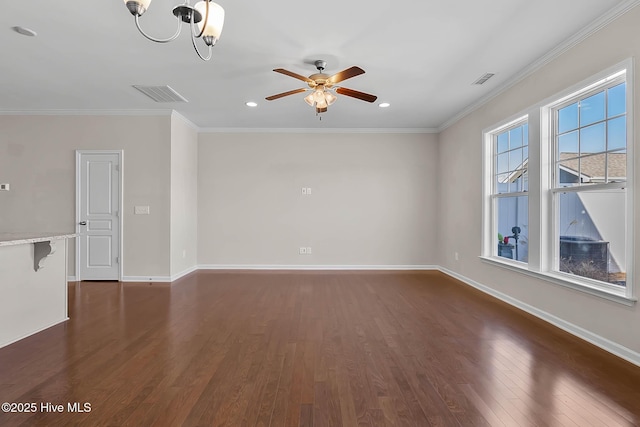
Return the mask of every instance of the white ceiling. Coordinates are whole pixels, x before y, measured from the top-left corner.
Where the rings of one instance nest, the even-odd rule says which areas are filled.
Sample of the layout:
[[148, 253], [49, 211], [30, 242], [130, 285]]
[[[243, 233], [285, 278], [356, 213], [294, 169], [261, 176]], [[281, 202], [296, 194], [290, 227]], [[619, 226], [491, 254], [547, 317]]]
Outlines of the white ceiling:
[[[139, 34], [123, 0], [80, 2], [75, 1], [5, 2], [0, 20], [0, 112], [54, 112], [148, 110], [174, 109], [201, 128], [388, 128], [435, 129], [444, 127], [469, 107], [487, 97], [522, 74], [533, 63], [594, 22], [639, 2], [627, 0], [464, 0], [454, 1], [432, 0], [327, 0], [320, 2], [299, 0], [259, 1], [217, 0], [226, 12], [224, 29], [210, 62], [202, 62], [193, 51], [187, 25], [178, 39], [168, 44], [152, 43]], [[304, 82], [270, 71], [281, 67], [306, 76], [314, 73], [313, 59], [326, 59], [328, 75], [357, 64], [367, 72], [340, 85], [379, 96], [374, 105], [341, 95], [319, 122], [313, 109], [303, 102], [303, 93], [268, 102], [264, 97], [304, 86]], [[170, 11], [180, 0], [154, 0], [140, 25], [154, 36], [167, 37], [174, 32], [175, 19]], [[188, 104], [158, 104], [136, 91], [131, 85], [169, 85], [189, 100]], [[38, 37], [24, 37], [10, 29], [18, 25], [36, 30]], [[471, 83], [487, 71], [497, 74], [484, 85], [474, 87]], [[244, 106], [249, 99], [258, 102], [257, 109]], [[390, 102], [391, 108], [380, 109], [377, 102]]]

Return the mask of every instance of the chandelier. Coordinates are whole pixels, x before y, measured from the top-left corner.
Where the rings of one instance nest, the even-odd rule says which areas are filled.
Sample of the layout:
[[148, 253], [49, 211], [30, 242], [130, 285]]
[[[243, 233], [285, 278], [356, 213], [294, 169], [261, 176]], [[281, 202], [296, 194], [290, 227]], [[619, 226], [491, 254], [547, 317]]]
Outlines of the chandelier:
[[[193, 6], [190, 5], [188, 0], [184, 3], [173, 8], [173, 13], [177, 19], [178, 25], [174, 35], [166, 39], [158, 39], [150, 36], [143, 31], [139, 23], [139, 19], [145, 12], [148, 8], [152, 0], [124, 0], [124, 3], [135, 19], [136, 26], [143, 36], [152, 41], [159, 43], [166, 43], [175, 40], [180, 34], [182, 27], [182, 23], [190, 24], [192, 44], [196, 52], [201, 59], [207, 61], [212, 57], [212, 48], [216, 43], [219, 38], [223, 28], [225, 12], [223, 8], [210, 0], [206, 0], [200, 1]], [[208, 54], [206, 57], [202, 55], [196, 43], [196, 38], [201, 38], [208, 48]]]

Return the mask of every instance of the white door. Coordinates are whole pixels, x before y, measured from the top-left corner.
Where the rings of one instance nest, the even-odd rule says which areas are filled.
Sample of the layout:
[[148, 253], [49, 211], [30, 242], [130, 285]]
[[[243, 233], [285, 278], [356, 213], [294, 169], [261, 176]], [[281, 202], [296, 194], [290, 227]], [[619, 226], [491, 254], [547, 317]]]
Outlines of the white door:
[[120, 280], [120, 236], [121, 164], [122, 152], [88, 151], [76, 151], [77, 180], [76, 185], [77, 221], [76, 230], [79, 235], [76, 240], [76, 270], [77, 280]]

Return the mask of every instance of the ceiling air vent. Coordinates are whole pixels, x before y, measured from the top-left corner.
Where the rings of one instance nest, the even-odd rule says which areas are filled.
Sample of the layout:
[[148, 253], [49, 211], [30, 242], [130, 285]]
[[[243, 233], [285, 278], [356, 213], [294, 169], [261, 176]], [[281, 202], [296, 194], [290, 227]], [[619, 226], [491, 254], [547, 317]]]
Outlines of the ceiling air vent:
[[486, 73], [471, 84], [476, 85], [480, 85], [484, 84], [484, 83], [495, 75], [495, 73]]
[[155, 101], [160, 103], [179, 102], [188, 102], [186, 99], [169, 86], [147, 86], [133, 85], [133, 87]]

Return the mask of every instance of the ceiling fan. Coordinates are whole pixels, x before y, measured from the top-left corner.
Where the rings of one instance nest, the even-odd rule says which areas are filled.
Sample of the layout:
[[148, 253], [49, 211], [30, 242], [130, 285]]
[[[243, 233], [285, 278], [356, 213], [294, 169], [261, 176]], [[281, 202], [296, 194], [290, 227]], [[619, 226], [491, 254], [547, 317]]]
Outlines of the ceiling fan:
[[265, 99], [270, 101], [291, 95], [311, 90], [313, 92], [304, 98], [305, 102], [316, 109], [316, 114], [326, 112], [329, 105], [333, 104], [337, 98], [333, 91], [338, 94], [355, 98], [372, 103], [377, 99], [377, 96], [338, 86], [336, 84], [345, 80], [365, 73], [364, 70], [356, 66], [351, 67], [335, 74], [331, 76], [323, 73], [326, 66], [326, 61], [322, 60], [318, 60], [313, 63], [319, 72], [306, 77], [281, 68], [275, 69], [273, 71], [304, 81], [310, 88], [304, 88], [296, 89], [267, 97]]

